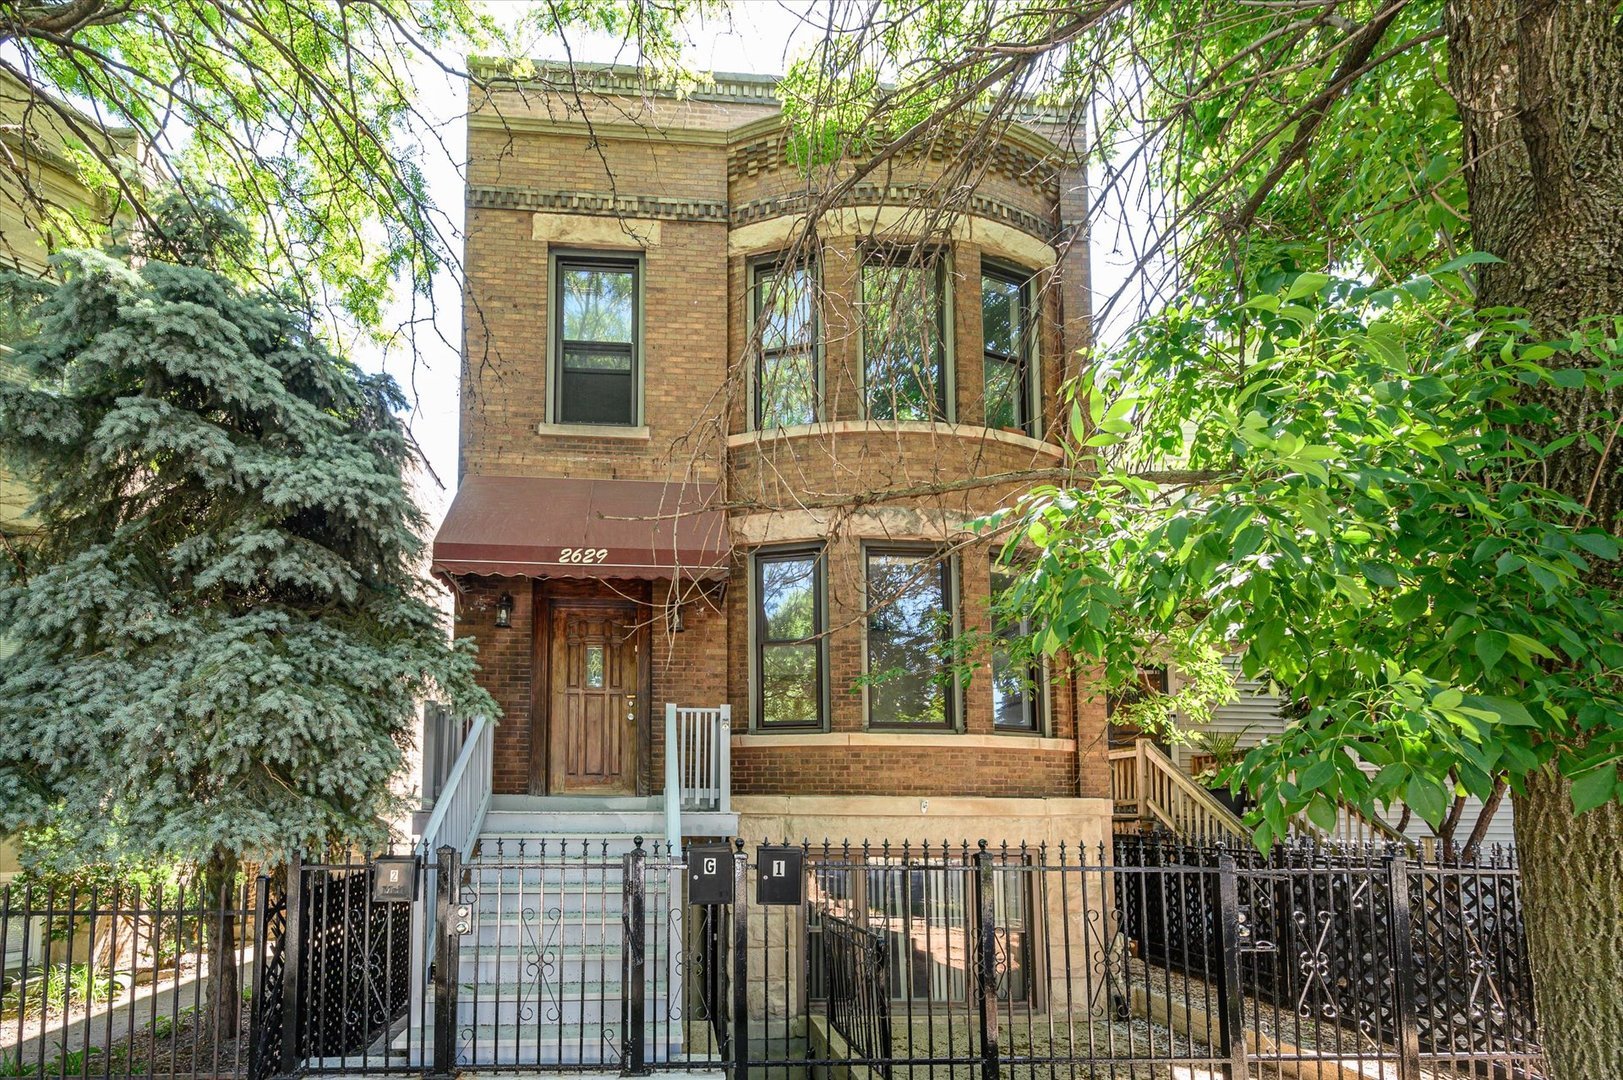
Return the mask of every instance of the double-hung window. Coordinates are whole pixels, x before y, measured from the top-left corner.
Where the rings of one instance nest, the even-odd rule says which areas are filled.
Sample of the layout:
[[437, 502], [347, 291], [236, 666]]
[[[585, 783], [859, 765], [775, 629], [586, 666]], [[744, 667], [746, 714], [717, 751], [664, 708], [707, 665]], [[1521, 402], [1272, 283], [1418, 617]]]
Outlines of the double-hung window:
[[983, 358], [985, 423], [987, 427], [1017, 430], [1035, 436], [1031, 366], [1029, 356], [1029, 279], [988, 268], [982, 275], [982, 303], [984, 350]]
[[633, 426], [638, 425], [639, 343], [638, 282], [639, 262], [634, 259], [561, 256], [555, 260], [553, 314], [557, 345], [554, 369], [554, 418], [558, 423]]
[[755, 610], [754, 615], [757, 727], [764, 729], [818, 729], [823, 726], [825, 698], [825, 641], [823, 633], [823, 557], [819, 548], [758, 551], [754, 557]]
[[948, 419], [947, 364], [944, 323], [945, 258], [941, 253], [870, 253], [861, 270], [862, 345], [865, 413], [871, 419], [909, 421]]
[[751, 266], [752, 329], [759, 334], [754, 382], [754, 425], [758, 431], [817, 422], [819, 393], [817, 351], [816, 281], [813, 269], [806, 263], [764, 263]]
[[1015, 582], [1014, 574], [994, 563], [990, 574], [992, 610], [994, 622], [991, 656], [991, 678], [995, 728], [1008, 731], [1040, 732], [1042, 718], [1042, 663], [1030, 654], [1031, 620], [1009, 610], [1008, 595]]
[[955, 683], [950, 653], [955, 635], [951, 561], [935, 551], [870, 547], [866, 552], [867, 666], [869, 726], [879, 728], [952, 728], [955, 720]]

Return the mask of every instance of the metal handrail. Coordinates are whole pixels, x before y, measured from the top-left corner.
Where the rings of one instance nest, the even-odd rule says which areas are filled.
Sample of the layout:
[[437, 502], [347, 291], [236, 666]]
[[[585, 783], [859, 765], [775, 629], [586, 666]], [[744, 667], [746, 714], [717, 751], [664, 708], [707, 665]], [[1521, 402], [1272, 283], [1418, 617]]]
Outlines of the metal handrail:
[[673, 853], [681, 852], [681, 812], [682, 806], [680, 753], [678, 743], [677, 705], [670, 701], [666, 707], [664, 754], [665, 773], [664, 784], [664, 797], [668, 850]]
[[731, 706], [726, 704], [713, 707], [685, 707], [672, 702], [666, 705], [665, 752], [666, 831], [673, 850], [679, 850], [682, 810], [731, 812], [730, 789]]
[[[462, 794], [460, 790], [464, 777], [472, 767], [477, 755], [485, 757], [484, 780], [487, 789], [490, 781], [489, 757], [492, 748], [486, 735], [493, 727], [488, 717], [482, 715], [475, 718], [456, 760], [446, 778], [416, 849], [418, 855], [430, 856], [439, 845], [440, 833], [451, 809]], [[487, 809], [490, 791], [483, 792], [482, 804], [473, 816], [467, 836], [458, 838], [457, 846], [465, 857], [471, 853], [472, 842], [477, 836]]]

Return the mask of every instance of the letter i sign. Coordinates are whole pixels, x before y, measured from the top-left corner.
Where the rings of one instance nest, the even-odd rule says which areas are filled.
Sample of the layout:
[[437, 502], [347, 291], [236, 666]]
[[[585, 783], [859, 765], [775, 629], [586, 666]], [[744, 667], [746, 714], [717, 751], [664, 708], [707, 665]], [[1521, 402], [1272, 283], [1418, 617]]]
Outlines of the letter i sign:
[[764, 845], [758, 848], [756, 855], [757, 883], [757, 902], [764, 905], [798, 905], [804, 902], [804, 852], [800, 847]]

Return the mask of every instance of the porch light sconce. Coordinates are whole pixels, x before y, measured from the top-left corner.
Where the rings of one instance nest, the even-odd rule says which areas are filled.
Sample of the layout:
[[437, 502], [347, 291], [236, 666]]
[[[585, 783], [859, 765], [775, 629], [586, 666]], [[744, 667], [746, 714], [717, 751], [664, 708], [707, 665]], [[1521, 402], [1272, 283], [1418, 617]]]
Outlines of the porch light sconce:
[[666, 616], [669, 633], [676, 634], [685, 632], [685, 627], [680, 603], [670, 603], [667, 608]]
[[495, 626], [502, 629], [510, 628], [513, 608], [513, 599], [511, 594], [504, 592], [497, 601], [496, 609]]

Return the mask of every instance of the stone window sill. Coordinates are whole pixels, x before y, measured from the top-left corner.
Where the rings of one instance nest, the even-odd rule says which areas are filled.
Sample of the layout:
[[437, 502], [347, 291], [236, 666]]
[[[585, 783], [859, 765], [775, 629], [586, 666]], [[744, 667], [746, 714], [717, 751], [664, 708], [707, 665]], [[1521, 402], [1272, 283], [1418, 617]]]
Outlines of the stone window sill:
[[899, 748], [946, 747], [1008, 750], [1013, 749], [1046, 752], [1074, 752], [1077, 744], [1074, 739], [1010, 733], [986, 734], [875, 732], [789, 732], [777, 733], [759, 732], [735, 733], [731, 741], [735, 748], [760, 747], [786, 748], [790, 747], [859, 748], [895, 747]]
[[610, 439], [629, 441], [651, 441], [650, 429], [646, 426], [632, 427], [613, 425], [542, 423], [536, 426], [536, 433], [541, 436]]

